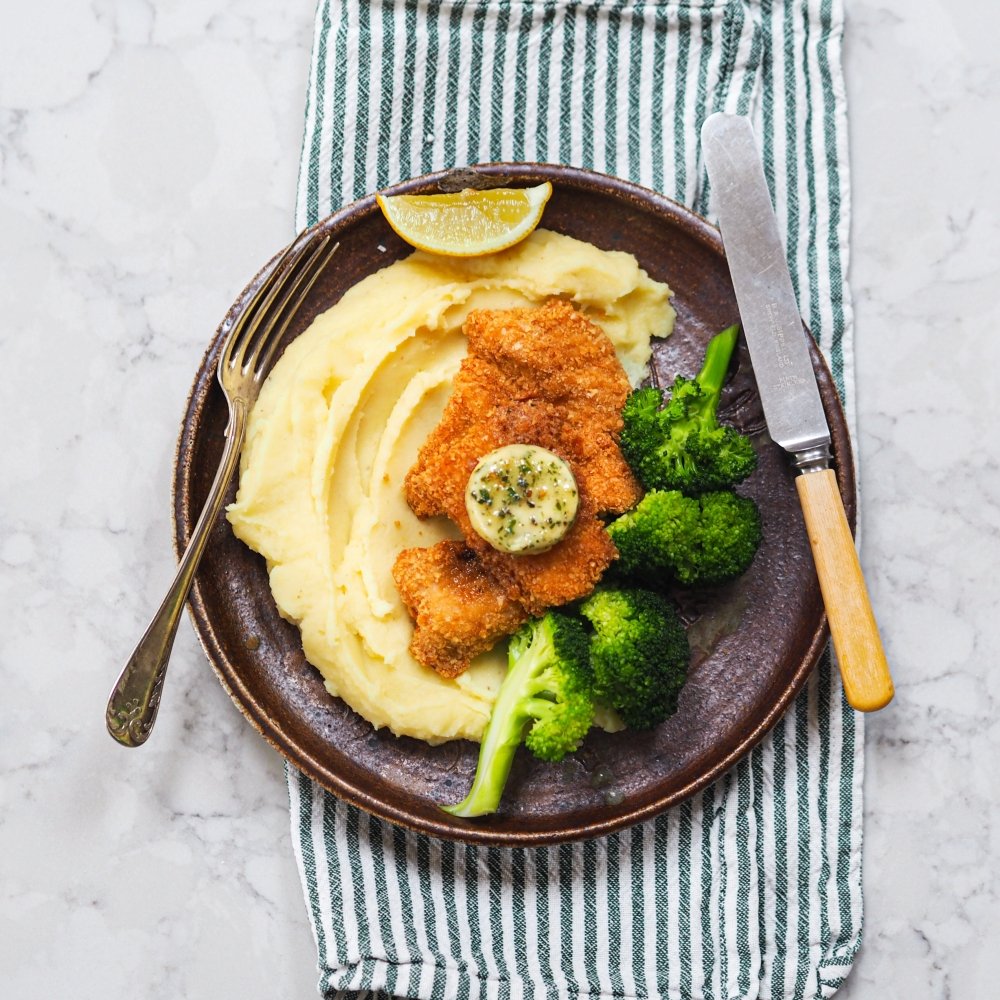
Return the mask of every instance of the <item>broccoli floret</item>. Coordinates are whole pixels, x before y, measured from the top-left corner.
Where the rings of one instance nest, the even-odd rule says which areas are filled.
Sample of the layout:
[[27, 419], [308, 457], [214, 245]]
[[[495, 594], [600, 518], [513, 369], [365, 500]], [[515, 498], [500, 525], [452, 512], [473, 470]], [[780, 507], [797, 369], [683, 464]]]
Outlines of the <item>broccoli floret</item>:
[[690, 498], [677, 491], [650, 491], [634, 509], [611, 522], [607, 529], [620, 555], [615, 569], [619, 574], [644, 578], [664, 575], [685, 586], [713, 585], [737, 577], [749, 567], [761, 542], [762, 532], [759, 511], [752, 499], [741, 497], [730, 491], [713, 492]]
[[679, 692], [684, 683], [690, 658], [690, 649], [685, 629], [672, 605], [661, 595], [645, 589], [608, 589], [597, 591], [582, 603], [580, 610], [593, 626], [590, 651], [597, 697], [616, 709], [628, 727], [639, 730], [651, 729], [676, 711]]
[[556, 762], [577, 748], [593, 722], [595, 707], [592, 695], [593, 679], [589, 657], [589, 641], [583, 621], [566, 614], [551, 611], [526, 623], [511, 638], [508, 649], [508, 671], [501, 684], [484, 734], [472, 788], [463, 802], [442, 808], [459, 817], [481, 816], [497, 810], [517, 749], [522, 742], [540, 759]]
[[708, 345], [702, 369], [695, 379], [676, 376], [668, 402], [663, 406], [663, 391], [652, 387], [642, 388], [630, 394], [622, 410], [623, 427], [619, 441], [622, 453], [646, 489], [676, 489], [693, 494], [722, 489], [742, 481], [756, 468], [757, 456], [750, 439], [733, 428], [719, 424], [716, 415], [721, 391], [738, 337], [739, 325], [734, 325], [716, 335]]

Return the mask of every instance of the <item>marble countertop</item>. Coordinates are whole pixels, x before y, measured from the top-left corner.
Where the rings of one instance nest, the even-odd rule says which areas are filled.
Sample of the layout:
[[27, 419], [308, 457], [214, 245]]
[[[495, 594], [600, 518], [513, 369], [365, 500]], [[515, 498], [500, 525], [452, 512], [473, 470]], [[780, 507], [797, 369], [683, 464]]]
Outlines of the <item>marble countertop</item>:
[[[245, 281], [290, 235], [313, 15], [311, 0], [194, 0], [153, 5], [149, 0], [35, 0], [0, 13], [0, 292], [4, 477], [0, 534], [4, 621], [0, 644], [0, 989], [5, 997], [304, 998], [315, 996], [315, 952], [292, 854], [282, 760], [254, 734], [211, 675], [186, 619], [181, 626], [157, 730], [141, 753], [121, 751], [103, 732], [104, 702], [113, 676], [169, 583], [169, 471], [183, 399], [209, 335]], [[940, 0], [848, 0], [846, 63], [850, 98], [854, 219], [850, 277], [856, 306], [858, 446], [862, 483], [862, 558], [897, 682], [895, 703], [867, 721], [865, 843], [866, 928], [862, 953], [840, 997], [982, 999], [996, 989], [990, 954], [1000, 936], [1000, 794], [997, 790], [1000, 625], [995, 580], [1000, 558], [1000, 471], [998, 461], [1000, 201], [995, 180], [1000, 112], [999, 7], [986, 0], [957, 5]]]

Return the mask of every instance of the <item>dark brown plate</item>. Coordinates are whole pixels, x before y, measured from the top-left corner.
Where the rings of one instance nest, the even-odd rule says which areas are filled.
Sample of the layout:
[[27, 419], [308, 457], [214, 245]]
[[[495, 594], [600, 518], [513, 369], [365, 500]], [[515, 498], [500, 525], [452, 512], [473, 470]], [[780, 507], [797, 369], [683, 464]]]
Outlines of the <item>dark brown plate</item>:
[[[598, 836], [655, 815], [700, 790], [750, 750], [779, 719], [814, 667], [826, 642], [825, 615], [786, 454], [767, 439], [746, 353], [723, 394], [723, 414], [745, 430], [761, 434], [760, 467], [740, 489], [757, 500], [762, 512], [765, 539], [752, 567], [737, 584], [703, 595], [682, 595], [682, 609], [708, 650], [697, 655], [676, 714], [653, 732], [611, 735], [593, 730], [580, 752], [558, 765], [539, 763], [522, 750], [510, 778], [500, 813], [486, 820], [463, 821], [441, 812], [437, 804], [460, 800], [472, 779], [478, 747], [470, 742], [454, 742], [437, 747], [377, 730], [324, 690], [319, 674], [304, 660], [297, 630], [279, 616], [270, 594], [263, 559], [238, 542], [222, 516], [215, 525], [190, 599], [196, 631], [220, 680], [251, 723], [289, 761], [338, 796], [382, 818], [434, 836], [487, 844], [532, 845]], [[632, 252], [651, 276], [670, 283], [678, 316], [674, 335], [655, 347], [653, 375], [668, 385], [676, 372], [696, 372], [708, 337], [739, 318], [718, 230], [666, 197], [617, 179], [563, 166], [501, 163], [476, 169], [484, 183], [534, 184], [549, 179], [555, 186], [542, 225], [600, 246]], [[178, 446], [174, 503], [176, 547], [184, 548], [209, 489], [222, 449], [227, 408], [213, 373], [221, 337], [275, 261], [256, 276], [231, 309], [201, 364], [189, 399]], [[316, 224], [341, 242], [337, 254], [287, 335], [294, 337], [360, 279], [411, 251], [386, 225], [371, 196]], [[831, 374], [808, 338], [832, 436], [836, 468], [849, 519], [854, 524], [855, 488], [849, 438]], [[392, 192], [431, 192], [454, 185], [454, 174], [435, 174], [399, 185]]]

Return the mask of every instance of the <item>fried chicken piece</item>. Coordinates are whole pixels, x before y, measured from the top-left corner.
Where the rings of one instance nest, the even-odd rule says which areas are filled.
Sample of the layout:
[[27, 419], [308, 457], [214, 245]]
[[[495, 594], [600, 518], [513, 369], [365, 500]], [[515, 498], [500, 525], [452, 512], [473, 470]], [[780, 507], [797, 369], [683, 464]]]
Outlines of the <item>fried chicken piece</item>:
[[524, 607], [509, 597], [484, 568], [476, 553], [459, 541], [445, 541], [428, 548], [411, 548], [402, 551], [393, 565], [393, 576], [401, 596], [416, 624], [410, 651], [418, 660], [447, 677], [457, 676], [467, 668], [472, 658], [491, 648], [498, 639], [515, 631], [529, 616]]
[[470, 350], [455, 379], [454, 390], [439, 423], [422, 447], [405, 481], [406, 499], [418, 517], [446, 515], [458, 523], [469, 542], [471, 529], [465, 514], [464, 489], [477, 460], [489, 451], [509, 443], [533, 443], [557, 453], [571, 464], [578, 481], [585, 480], [596, 512], [622, 512], [637, 503], [642, 491], [619, 451], [616, 437], [622, 426], [620, 412], [631, 386], [605, 333], [565, 301], [552, 300], [539, 308], [472, 312], [464, 325]]
[[[641, 499], [642, 491], [618, 449], [617, 435], [621, 428], [620, 410], [631, 388], [607, 335], [568, 303], [554, 299], [540, 308], [471, 312], [465, 324], [470, 353], [463, 362], [441, 420], [425, 442], [405, 480], [406, 499], [418, 517], [448, 516], [460, 527], [468, 548], [477, 554], [476, 571], [489, 579], [481, 584], [532, 615], [588, 594], [618, 553], [597, 515], [627, 511]], [[470, 474], [481, 457], [502, 446], [516, 443], [535, 444], [556, 454], [569, 464], [577, 481], [580, 502], [576, 519], [566, 536], [548, 552], [516, 556], [496, 551], [474, 531], [465, 508], [465, 491]], [[446, 626], [426, 635], [418, 616], [412, 651], [425, 665], [441, 659], [434, 644], [446, 648], [448, 639]], [[444, 583], [438, 580], [433, 599], [448, 604]], [[446, 651], [442, 659], [451, 664], [452, 656]], [[429, 605], [426, 599], [422, 605], [426, 619]]]
[[485, 361], [496, 372], [497, 388], [503, 385], [505, 398], [512, 401], [545, 399], [562, 407], [571, 421], [578, 414], [590, 424], [614, 428], [621, 428], [620, 411], [631, 388], [625, 373], [606, 334], [568, 302], [554, 298], [538, 308], [475, 311], [468, 316], [464, 329], [468, 342], [469, 356]]
[[617, 550], [602, 522], [578, 509], [577, 520], [558, 545], [544, 552], [514, 556], [497, 551], [485, 543], [479, 553], [484, 568], [507, 595], [529, 611], [532, 616], [587, 595], [592, 591], [609, 565], [617, 558]]

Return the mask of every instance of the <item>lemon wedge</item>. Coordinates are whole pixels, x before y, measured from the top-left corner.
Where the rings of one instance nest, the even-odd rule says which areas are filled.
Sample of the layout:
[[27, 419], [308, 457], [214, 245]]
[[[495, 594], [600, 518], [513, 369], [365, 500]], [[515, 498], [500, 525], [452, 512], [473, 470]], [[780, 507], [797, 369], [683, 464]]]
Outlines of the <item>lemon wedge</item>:
[[392, 229], [408, 243], [419, 249], [440, 255], [468, 257], [490, 254], [514, 245], [529, 235], [537, 226], [552, 192], [551, 184], [547, 182], [534, 187], [522, 188], [467, 189], [453, 194], [376, 196], [377, 202]]

